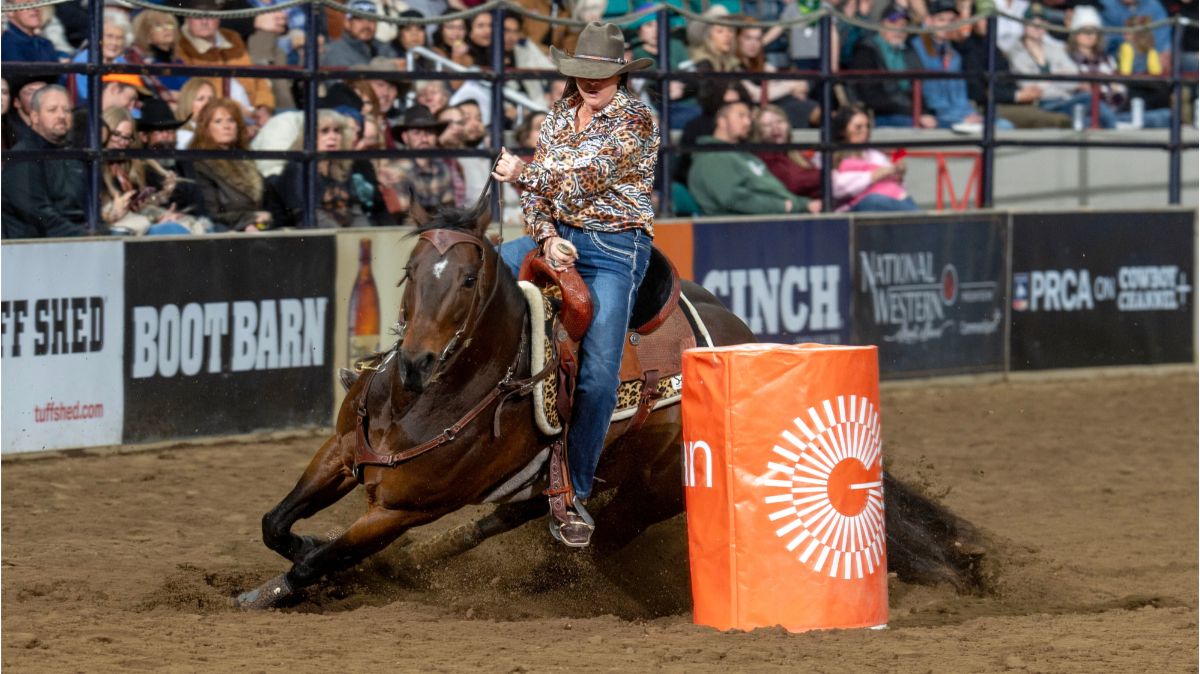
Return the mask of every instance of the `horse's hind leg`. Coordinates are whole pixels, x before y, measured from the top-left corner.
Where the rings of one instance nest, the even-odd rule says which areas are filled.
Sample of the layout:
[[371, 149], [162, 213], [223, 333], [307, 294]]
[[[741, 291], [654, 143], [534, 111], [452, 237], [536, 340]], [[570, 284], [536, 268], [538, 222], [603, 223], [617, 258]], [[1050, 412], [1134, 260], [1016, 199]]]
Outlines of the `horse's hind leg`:
[[390, 510], [373, 506], [339, 537], [312, 549], [293, 565], [289, 571], [270, 580], [254, 590], [242, 594], [236, 600], [237, 606], [247, 609], [264, 609], [280, 605], [300, 589], [315, 583], [326, 574], [344, 569], [385, 548], [409, 528], [431, 522], [445, 513], [441, 512], [432, 513]]
[[292, 533], [291, 529], [295, 522], [313, 515], [334, 503], [354, 489], [357, 484], [347, 464], [345, 453], [336, 436], [326, 441], [314, 456], [291, 492], [262, 518], [263, 541], [266, 545], [293, 563], [324, 542], [310, 537], [299, 537]]
[[489, 538], [507, 532], [547, 513], [548, 504], [545, 498], [534, 498], [529, 500], [498, 505], [493, 512], [475, 521], [455, 527], [425, 541], [411, 544], [403, 549], [406, 563], [414, 569], [430, 563], [458, 555], [476, 547]]

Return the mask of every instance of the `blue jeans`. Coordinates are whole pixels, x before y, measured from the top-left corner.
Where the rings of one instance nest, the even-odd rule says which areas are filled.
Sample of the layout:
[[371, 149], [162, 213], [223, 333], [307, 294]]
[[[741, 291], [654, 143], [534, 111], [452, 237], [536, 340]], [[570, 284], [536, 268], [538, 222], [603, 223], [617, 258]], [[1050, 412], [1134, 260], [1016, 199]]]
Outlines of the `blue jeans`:
[[900, 211], [915, 211], [920, 210], [910, 196], [900, 200], [878, 194], [868, 194], [848, 210], [855, 212], [877, 212]]
[[[592, 491], [593, 479], [616, 403], [621, 360], [627, 328], [637, 290], [646, 272], [651, 248], [651, 238], [644, 230], [635, 229], [618, 232], [601, 232], [559, 224], [557, 228], [559, 236], [572, 243], [580, 253], [575, 267], [591, 291], [593, 320], [581, 344], [581, 363], [568, 439], [568, 450], [571, 478], [577, 496], [585, 500]], [[501, 257], [516, 276], [526, 254], [537, 247], [528, 236], [501, 245]]]

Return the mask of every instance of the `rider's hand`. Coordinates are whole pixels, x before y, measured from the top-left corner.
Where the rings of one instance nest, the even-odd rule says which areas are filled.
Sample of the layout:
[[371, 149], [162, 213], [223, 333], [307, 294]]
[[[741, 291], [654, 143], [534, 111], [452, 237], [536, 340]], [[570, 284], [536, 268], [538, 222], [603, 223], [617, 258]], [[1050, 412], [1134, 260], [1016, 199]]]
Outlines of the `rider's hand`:
[[542, 242], [542, 250], [543, 254], [553, 267], [560, 270], [572, 266], [578, 258], [578, 252], [574, 245], [560, 237], [550, 237]]
[[491, 175], [499, 182], [515, 182], [517, 178], [523, 170], [525, 166], [525, 162], [515, 155], [509, 152], [506, 148], [502, 148], [500, 156]]

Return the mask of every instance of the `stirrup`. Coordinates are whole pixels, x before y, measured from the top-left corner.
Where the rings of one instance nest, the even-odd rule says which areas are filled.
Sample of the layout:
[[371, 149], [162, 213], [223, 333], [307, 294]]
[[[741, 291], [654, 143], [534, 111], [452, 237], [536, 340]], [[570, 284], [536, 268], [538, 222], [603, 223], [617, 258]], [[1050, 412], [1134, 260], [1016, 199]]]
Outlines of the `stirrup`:
[[595, 528], [595, 523], [591, 516], [580, 501], [576, 500], [573, 508], [567, 510], [565, 514], [566, 521], [560, 521], [552, 514], [547, 518], [551, 535], [557, 540], [568, 547], [577, 548], [587, 547]]

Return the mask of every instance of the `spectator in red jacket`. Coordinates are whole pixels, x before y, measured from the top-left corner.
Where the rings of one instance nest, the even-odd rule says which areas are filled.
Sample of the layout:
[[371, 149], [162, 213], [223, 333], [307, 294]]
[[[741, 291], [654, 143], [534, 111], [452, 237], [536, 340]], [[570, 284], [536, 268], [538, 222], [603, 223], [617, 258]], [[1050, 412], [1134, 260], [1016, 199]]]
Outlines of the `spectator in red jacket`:
[[[780, 150], [755, 153], [766, 165], [768, 170], [793, 194], [816, 199], [821, 197], [821, 172], [798, 150]], [[781, 144], [791, 142], [791, 126], [787, 115], [783, 109], [773, 104], [760, 107], [755, 119], [751, 142]]]

